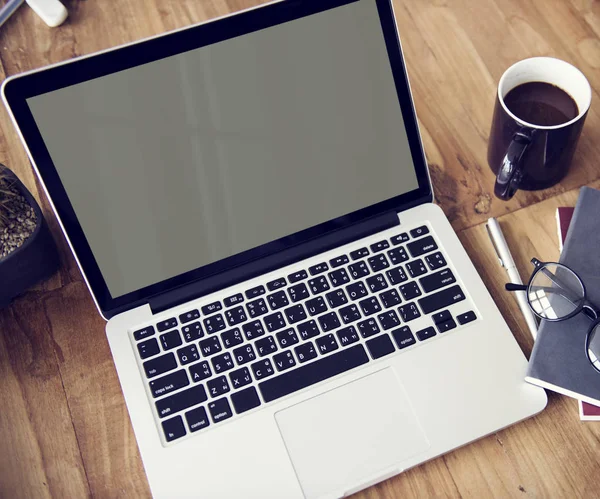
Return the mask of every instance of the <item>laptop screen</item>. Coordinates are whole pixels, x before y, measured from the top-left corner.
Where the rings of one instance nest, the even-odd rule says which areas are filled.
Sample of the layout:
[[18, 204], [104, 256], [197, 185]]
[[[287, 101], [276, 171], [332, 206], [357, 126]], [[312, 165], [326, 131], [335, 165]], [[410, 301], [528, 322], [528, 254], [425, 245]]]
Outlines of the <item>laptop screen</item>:
[[28, 105], [112, 297], [120, 296], [419, 188], [375, 0], [362, 0], [26, 99]]

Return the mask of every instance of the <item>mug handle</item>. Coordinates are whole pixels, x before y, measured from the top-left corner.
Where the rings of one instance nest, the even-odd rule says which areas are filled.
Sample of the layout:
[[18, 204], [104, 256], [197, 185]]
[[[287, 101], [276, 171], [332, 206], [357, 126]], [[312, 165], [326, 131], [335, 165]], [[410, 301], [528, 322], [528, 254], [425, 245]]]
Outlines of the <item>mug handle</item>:
[[494, 190], [495, 195], [501, 199], [508, 200], [513, 197], [517, 190], [524, 173], [523, 169], [522, 160], [529, 145], [531, 144], [535, 130], [527, 129], [522, 129], [515, 133], [511, 142], [503, 159], [497, 175]]

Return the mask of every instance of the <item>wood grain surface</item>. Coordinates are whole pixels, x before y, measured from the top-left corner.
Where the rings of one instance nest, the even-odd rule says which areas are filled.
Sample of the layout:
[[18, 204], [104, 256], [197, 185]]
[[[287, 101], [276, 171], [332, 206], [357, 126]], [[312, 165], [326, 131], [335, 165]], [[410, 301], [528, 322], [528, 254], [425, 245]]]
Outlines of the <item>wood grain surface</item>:
[[[502, 290], [506, 277], [497, 263], [482, 222], [492, 215], [499, 218], [522, 275], [529, 276], [529, 258], [558, 259], [555, 210], [559, 205], [574, 206], [580, 185], [600, 186], [600, 117], [598, 109], [600, 82], [600, 3], [594, 0], [396, 0], [394, 5], [436, 197], [448, 216], [527, 357], [533, 344], [513, 296]], [[0, 314], [0, 497], [148, 497], [149, 491], [104, 331], [104, 321], [100, 318], [3, 106], [0, 110], [0, 161], [13, 169], [41, 203], [60, 250], [63, 267], [52, 278], [34, 287]], [[576, 401], [551, 393], [547, 409], [539, 415], [356, 494], [361, 498], [422, 497], [598, 497], [600, 486], [600, 424], [579, 421]], [[556, 56], [574, 64], [586, 74], [593, 88], [592, 105], [570, 172], [560, 184], [548, 190], [518, 193], [509, 203], [493, 198], [493, 176], [486, 163], [487, 142], [497, 82], [509, 64], [536, 55]], [[70, 16], [65, 25], [51, 30], [25, 4], [0, 30], [0, 78], [216, 17], [261, 3], [248, 0], [125, 0], [117, 1], [66, 1]]]

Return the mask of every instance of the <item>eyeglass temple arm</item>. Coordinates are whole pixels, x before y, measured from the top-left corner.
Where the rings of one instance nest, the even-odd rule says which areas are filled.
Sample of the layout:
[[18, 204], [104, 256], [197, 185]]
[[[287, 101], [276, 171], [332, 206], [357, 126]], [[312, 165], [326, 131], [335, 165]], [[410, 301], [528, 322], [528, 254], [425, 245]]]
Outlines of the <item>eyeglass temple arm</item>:
[[504, 288], [508, 291], [526, 291], [527, 289], [527, 285], [521, 284], [510, 283], [506, 283]]

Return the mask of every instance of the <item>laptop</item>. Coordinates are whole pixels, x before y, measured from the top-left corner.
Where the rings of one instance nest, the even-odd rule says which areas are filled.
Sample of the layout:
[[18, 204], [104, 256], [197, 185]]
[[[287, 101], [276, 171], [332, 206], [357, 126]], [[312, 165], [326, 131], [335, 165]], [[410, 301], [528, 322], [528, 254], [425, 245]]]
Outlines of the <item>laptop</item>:
[[3, 84], [3, 98], [59, 221], [100, 313], [107, 321], [107, 336], [150, 486], [154, 497], [196, 497], [325, 498], [345, 496], [535, 414], [546, 406], [545, 391], [524, 382], [526, 360], [444, 214], [435, 206], [390, 0], [283, 0], [208, 22], [10, 78]]

